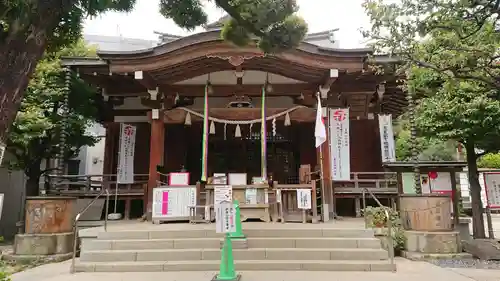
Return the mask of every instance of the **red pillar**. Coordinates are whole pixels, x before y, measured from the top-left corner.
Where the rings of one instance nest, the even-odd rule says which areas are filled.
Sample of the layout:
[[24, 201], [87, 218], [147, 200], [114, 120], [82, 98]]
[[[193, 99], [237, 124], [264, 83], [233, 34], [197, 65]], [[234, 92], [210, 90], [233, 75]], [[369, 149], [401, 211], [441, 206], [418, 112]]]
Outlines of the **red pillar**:
[[163, 114], [159, 113], [160, 118], [152, 119], [150, 113], [151, 125], [150, 147], [149, 168], [149, 177], [148, 184], [144, 192], [144, 204], [146, 208], [148, 214], [150, 214], [152, 210], [152, 202], [153, 190], [157, 185], [157, 180], [159, 179], [157, 171], [157, 166], [162, 164], [164, 151], [165, 125], [163, 121], [162, 115]]

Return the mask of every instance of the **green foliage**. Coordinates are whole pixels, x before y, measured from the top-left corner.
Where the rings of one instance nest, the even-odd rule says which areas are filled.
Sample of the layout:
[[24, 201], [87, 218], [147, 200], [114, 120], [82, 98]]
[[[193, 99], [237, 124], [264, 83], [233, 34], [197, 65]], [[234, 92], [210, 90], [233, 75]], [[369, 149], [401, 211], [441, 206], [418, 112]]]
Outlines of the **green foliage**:
[[[391, 208], [387, 207], [373, 207], [369, 206], [362, 210], [362, 212], [365, 218], [365, 223], [367, 227], [376, 228], [387, 228], [388, 226], [387, 215], [385, 211], [387, 210], [390, 218], [392, 228], [392, 232], [393, 246], [395, 251], [400, 251], [404, 250], [406, 241], [406, 237], [403, 230], [399, 213], [395, 210]], [[385, 235], [388, 236], [387, 232]]]
[[478, 167], [480, 168], [499, 169], [500, 169], [500, 153], [489, 153], [482, 156], [478, 159]]
[[[77, 41], [81, 36], [82, 23], [87, 16], [97, 16], [109, 11], [128, 12], [132, 11], [137, 1], [133, 0], [77, 0], [61, 1], [57, 0], [33, 1], [10, 0], [0, 2], [0, 44], [9, 38], [17, 36], [28, 36], [33, 25], [45, 31], [48, 37], [49, 50], [53, 51]], [[240, 36], [247, 37], [256, 36], [260, 41], [259, 45], [267, 52], [289, 49], [298, 45], [307, 32], [307, 24], [295, 14], [298, 8], [294, 0], [214, 0], [216, 5], [227, 12], [232, 17], [234, 24], [225, 27], [224, 38], [233, 41], [239, 46], [243, 41]], [[159, 12], [165, 17], [172, 20], [181, 27], [189, 30], [207, 24], [208, 18], [203, 6], [203, 0], [159, 0]]]
[[[444, 141], [435, 137], [417, 135], [417, 143], [418, 159], [422, 161], [455, 161], [457, 142], [450, 140]], [[396, 144], [396, 156], [398, 161], [412, 161], [412, 147], [410, 146], [411, 142], [411, 135], [409, 123], [405, 114], [398, 119], [395, 128]]]
[[382, 0], [366, 0], [364, 5], [372, 23], [372, 28], [363, 34], [371, 39], [376, 51], [388, 53], [400, 59], [399, 73], [406, 72], [408, 80], [405, 90], [417, 97], [416, 122], [420, 136], [460, 142], [466, 148], [468, 167], [471, 174], [469, 178], [473, 208], [473, 233], [476, 238], [485, 238], [484, 223], [481, 212], [480, 186], [477, 175], [477, 149], [487, 152], [496, 152], [500, 150], [500, 95], [500, 68], [498, 64], [500, 41], [500, 34], [497, 30], [497, 24], [491, 16], [491, 8], [486, 9], [476, 1], [464, 0], [403, 0], [396, 3], [387, 4]]
[[88, 48], [83, 42], [80, 41], [74, 45], [54, 53], [48, 53], [38, 66], [30, 82], [8, 139], [7, 151], [15, 157], [8, 163], [12, 168], [23, 169], [28, 177], [38, 179], [41, 173], [40, 164], [42, 160], [55, 157], [59, 151], [59, 134], [64, 129], [67, 136], [66, 142], [65, 153], [65, 159], [75, 156], [83, 145], [93, 145], [96, 140], [93, 136], [87, 136], [84, 131], [97, 118], [96, 91], [85, 83], [76, 77], [71, 77], [68, 117], [61, 116], [60, 108], [67, 91], [65, 84], [65, 71], [60, 64], [60, 56], [87, 56], [95, 54], [94, 50]]
[[216, 0], [214, 1], [231, 16], [230, 20], [226, 22], [221, 35], [225, 39], [234, 43], [239, 46], [244, 46], [251, 42], [251, 38], [255, 36], [258, 38], [257, 46], [267, 53], [277, 52], [295, 47], [301, 42], [307, 32], [307, 25], [302, 18], [296, 15], [298, 8], [295, 0], [263, 0], [259, 1], [249, 0], [234, 0], [230, 1]]

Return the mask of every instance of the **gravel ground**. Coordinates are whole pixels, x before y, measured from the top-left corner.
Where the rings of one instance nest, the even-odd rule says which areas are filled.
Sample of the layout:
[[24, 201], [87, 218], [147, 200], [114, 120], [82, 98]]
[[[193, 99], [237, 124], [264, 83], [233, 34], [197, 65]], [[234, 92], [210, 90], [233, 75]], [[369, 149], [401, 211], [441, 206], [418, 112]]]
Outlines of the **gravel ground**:
[[500, 270], [500, 261], [496, 260], [494, 261], [487, 261], [475, 259], [436, 259], [434, 260], [429, 260], [428, 262], [443, 268], [460, 268], [483, 269], [491, 269]]

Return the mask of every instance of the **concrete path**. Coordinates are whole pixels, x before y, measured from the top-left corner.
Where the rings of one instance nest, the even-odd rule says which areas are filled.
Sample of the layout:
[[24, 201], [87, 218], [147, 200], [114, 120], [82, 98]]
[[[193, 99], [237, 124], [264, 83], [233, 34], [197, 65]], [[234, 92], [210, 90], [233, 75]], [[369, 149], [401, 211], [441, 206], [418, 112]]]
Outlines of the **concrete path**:
[[[323, 281], [356, 281], [360, 280], [381, 281], [417, 281], [428, 280], [451, 281], [496, 281], [500, 280], [500, 270], [456, 269], [446, 269], [435, 266], [425, 262], [414, 262], [399, 258], [397, 259], [398, 269], [398, 273], [382, 272], [309, 272], [305, 271], [297, 272], [256, 271], [250, 272], [240, 272], [242, 276], [242, 281], [301, 281], [306, 280]], [[69, 274], [69, 262], [45, 265], [13, 275], [12, 281], [86, 281], [90, 280], [97, 281], [126, 281], [149, 280], [188, 281], [210, 281], [215, 272], [175, 272], [153, 273], [85, 273]]]

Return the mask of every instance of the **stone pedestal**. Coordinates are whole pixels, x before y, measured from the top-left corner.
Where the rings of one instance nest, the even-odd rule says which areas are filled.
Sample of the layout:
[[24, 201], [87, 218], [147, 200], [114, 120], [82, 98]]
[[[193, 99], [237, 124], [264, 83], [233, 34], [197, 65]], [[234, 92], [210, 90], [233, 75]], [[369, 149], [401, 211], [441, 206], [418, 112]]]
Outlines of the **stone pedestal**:
[[460, 235], [460, 239], [463, 241], [468, 241], [472, 240], [472, 237], [470, 233], [470, 228], [469, 226], [472, 220], [470, 218], [464, 217], [460, 217], [458, 226], [455, 228], [459, 231]]
[[453, 258], [462, 255], [462, 249], [460, 233], [457, 231], [435, 232], [419, 231], [405, 231], [405, 235], [407, 239], [405, 249], [407, 250], [402, 254], [409, 259], [416, 260], [430, 258]]
[[407, 239], [406, 245], [406, 249], [411, 252], [416, 252], [434, 254], [457, 253], [463, 252], [462, 251], [460, 235], [459, 231], [437, 232], [415, 231], [405, 231], [405, 235]]
[[68, 233], [42, 234], [20, 234], [16, 235], [15, 239], [13, 252], [4, 256], [4, 258], [14, 260], [46, 259], [59, 261], [71, 258], [73, 249], [74, 234], [70, 232]]

